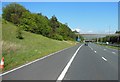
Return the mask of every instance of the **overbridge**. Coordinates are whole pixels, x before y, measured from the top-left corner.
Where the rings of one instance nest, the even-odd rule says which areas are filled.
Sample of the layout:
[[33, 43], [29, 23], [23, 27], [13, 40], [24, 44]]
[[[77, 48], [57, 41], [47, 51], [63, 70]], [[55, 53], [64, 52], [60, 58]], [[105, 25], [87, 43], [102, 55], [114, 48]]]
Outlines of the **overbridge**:
[[79, 34], [83, 36], [85, 40], [92, 40], [94, 38], [99, 38], [104, 37], [109, 35], [110, 36], [118, 36], [118, 34]]

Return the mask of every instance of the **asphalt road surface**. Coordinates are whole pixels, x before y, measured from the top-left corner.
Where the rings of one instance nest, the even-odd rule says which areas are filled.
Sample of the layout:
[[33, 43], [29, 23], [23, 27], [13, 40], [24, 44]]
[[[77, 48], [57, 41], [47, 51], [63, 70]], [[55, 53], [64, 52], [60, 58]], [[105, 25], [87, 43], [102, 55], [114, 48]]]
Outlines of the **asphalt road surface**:
[[66, 80], [118, 80], [118, 50], [111, 49], [91, 43], [90, 42], [88, 46], [85, 46], [83, 43], [82, 45], [80, 44], [73, 47], [69, 48], [50, 56], [33, 63], [29, 65], [23, 67], [19, 69], [15, 70], [11, 72], [5, 73], [3, 73], [2, 78], [4, 80], [59, 80], [57, 79]]

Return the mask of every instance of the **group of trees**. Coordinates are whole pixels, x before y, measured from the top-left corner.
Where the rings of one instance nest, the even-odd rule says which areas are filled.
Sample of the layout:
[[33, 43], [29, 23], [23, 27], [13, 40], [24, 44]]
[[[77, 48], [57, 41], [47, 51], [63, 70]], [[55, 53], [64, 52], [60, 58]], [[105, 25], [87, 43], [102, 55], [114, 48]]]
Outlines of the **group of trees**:
[[[120, 43], [120, 31], [116, 31], [115, 35], [108, 35], [104, 37], [100, 38], [98, 38], [98, 41], [101, 42], [108, 42], [112, 44], [116, 43]], [[97, 41], [97, 37], [95, 40]]]
[[8, 6], [3, 7], [3, 12], [2, 17], [6, 20], [13, 23], [19, 27], [18, 29], [18, 33], [16, 34], [20, 34], [16, 36], [19, 38], [22, 38], [21, 33], [21, 28], [26, 31], [32, 32], [33, 33], [40, 34], [47, 37], [58, 40], [75, 40], [76, 36], [74, 32], [72, 32], [72, 31], [68, 26], [67, 24], [63, 24], [60, 22], [58, 20], [55, 15], [53, 16], [49, 19], [48, 20], [47, 16], [45, 16], [40, 13], [32, 13], [28, 10], [24, 8], [24, 7], [19, 4], [15, 3], [11, 3], [11, 4], [6, 5]]
[[99, 38], [99, 41], [105, 42], [109, 42], [113, 44], [114, 43], [119, 43], [120, 41], [120, 36], [105, 36], [107, 37]]

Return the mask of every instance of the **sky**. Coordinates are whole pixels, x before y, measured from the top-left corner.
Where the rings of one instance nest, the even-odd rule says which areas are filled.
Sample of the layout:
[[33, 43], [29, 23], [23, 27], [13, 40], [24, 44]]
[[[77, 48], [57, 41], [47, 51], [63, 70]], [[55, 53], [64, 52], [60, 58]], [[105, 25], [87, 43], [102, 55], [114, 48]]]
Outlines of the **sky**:
[[[33, 13], [41, 13], [49, 18], [51, 18], [54, 14], [60, 22], [64, 23], [68, 23], [68, 25], [72, 30], [76, 30], [80, 32], [82, 34], [89, 34], [87, 33], [93, 34], [95, 33], [100, 34], [105, 34], [110, 32], [111, 33], [115, 33], [116, 30], [118, 30], [118, 3], [116, 2], [16, 2], [22, 5], [27, 9]], [[2, 5], [2, 7], [10, 3], [8, 2], [3, 2]], [[2, 13], [1, 11], [0, 14]]]
[[3, 2], [118, 2], [120, 0], [0, 0]]

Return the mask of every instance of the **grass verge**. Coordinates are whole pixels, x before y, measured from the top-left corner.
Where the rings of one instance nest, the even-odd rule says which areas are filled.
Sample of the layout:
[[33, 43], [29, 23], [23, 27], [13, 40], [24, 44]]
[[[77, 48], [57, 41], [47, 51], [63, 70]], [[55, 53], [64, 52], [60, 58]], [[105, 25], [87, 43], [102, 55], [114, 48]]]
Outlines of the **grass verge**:
[[99, 45], [107, 47], [113, 49], [120, 50], [120, 47], [117, 47], [104, 44], [97, 44]]
[[5, 60], [5, 67], [3, 71], [5, 72], [6, 71], [10, 70], [23, 64], [27, 63], [36, 59], [40, 58], [49, 54], [57, 51], [68, 47], [76, 45], [75, 44], [75, 42], [69, 41], [65, 42], [67, 41], [59, 41], [48, 38], [41, 35], [31, 33], [23, 31], [23, 35], [24, 39], [20, 40], [21, 39], [16, 38], [16, 26], [10, 23], [5, 21], [4, 23], [3, 21], [2, 28], [2, 55], [4, 56]]

